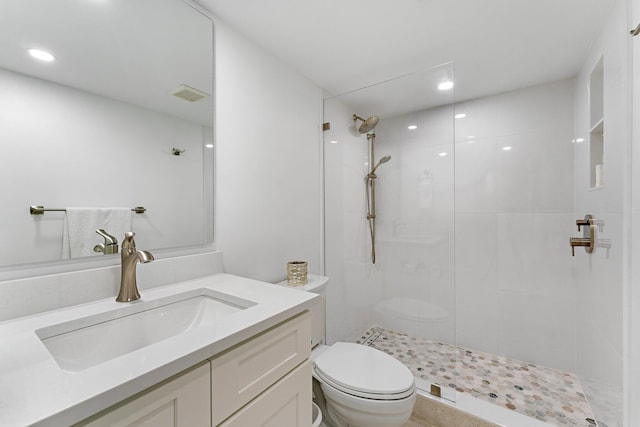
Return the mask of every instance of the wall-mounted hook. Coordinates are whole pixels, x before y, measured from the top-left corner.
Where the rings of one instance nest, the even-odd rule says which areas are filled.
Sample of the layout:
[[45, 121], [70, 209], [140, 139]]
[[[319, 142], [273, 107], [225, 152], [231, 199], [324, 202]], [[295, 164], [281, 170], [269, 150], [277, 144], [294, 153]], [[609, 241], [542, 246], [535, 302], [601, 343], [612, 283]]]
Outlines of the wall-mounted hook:
[[172, 154], [176, 156], [179, 156], [187, 150], [181, 150], [174, 147], [172, 149]]

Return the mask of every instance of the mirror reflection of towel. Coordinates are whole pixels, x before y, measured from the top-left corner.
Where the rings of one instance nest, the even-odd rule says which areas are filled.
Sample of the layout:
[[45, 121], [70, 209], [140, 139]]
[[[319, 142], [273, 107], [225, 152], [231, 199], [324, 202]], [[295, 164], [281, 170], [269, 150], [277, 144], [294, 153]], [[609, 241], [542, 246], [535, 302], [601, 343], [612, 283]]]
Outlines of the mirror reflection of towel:
[[117, 238], [119, 243], [122, 241], [125, 232], [131, 231], [131, 217], [132, 213], [131, 208], [91, 208], [67, 207], [64, 224], [62, 248], [62, 259], [81, 257], [95, 255], [100, 255], [93, 251], [94, 246], [100, 243], [104, 243], [104, 239], [96, 233], [96, 229], [101, 228]]

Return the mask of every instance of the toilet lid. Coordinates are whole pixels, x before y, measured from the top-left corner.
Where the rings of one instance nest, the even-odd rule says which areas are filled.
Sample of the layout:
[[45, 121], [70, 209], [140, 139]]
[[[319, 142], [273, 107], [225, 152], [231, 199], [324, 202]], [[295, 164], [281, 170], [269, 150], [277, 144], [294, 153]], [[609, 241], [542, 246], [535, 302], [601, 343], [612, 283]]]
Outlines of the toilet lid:
[[331, 385], [345, 392], [359, 396], [377, 399], [399, 399], [414, 393], [414, 377], [410, 370], [399, 361], [379, 350], [359, 344], [337, 342], [317, 357], [314, 362], [317, 375]]

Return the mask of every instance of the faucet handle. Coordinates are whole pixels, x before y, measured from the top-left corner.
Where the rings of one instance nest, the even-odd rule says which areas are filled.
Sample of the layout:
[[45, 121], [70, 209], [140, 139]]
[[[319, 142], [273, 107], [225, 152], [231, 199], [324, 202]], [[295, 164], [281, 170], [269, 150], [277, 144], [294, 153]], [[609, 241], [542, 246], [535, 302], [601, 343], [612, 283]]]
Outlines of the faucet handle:
[[122, 243], [122, 249], [130, 249], [135, 251], [136, 249], [135, 241], [134, 240], [135, 232], [131, 231], [125, 233], [123, 242]]
[[96, 233], [104, 238], [104, 243], [101, 243], [94, 246], [93, 251], [98, 253], [109, 254], [118, 254], [118, 243], [117, 239], [113, 236], [109, 234], [103, 229], [96, 229]]
[[113, 236], [107, 233], [104, 229], [100, 228], [96, 230], [96, 233], [103, 237], [105, 240], [105, 245], [113, 244], [117, 244], [117, 239]]

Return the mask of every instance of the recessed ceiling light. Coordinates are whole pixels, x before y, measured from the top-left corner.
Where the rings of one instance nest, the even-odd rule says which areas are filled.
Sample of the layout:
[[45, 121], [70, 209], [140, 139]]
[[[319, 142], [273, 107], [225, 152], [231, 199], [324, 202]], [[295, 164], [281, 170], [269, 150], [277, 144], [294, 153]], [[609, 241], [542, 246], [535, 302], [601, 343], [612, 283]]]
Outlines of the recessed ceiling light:
[[33, 57], [42, 61], [49, 62], [54, 61], [55, 57], [50, 53], [39, 49], [27, 49], [28, 53]]
[[462, 113], [458, 114], [457, 113], [454, 117], [457, 119], [465, 118], [466, 116], [466, 114]]
[[215, 146], [212, 144], [206, 144], [205, 147], [208, 148], [212, 148]]
[[336, 144], [339, 142], [335, 140], [331, 140], [330, 143], [332, 144]]
[[441, 157], [443, 157], [447, 156], [448, 153], [446, 152], [443, 152], [439, 153], [440, 158]]
[[454, 83], [451, 81], [443, 81], [438, 85], [438, 89], [442, 91], [451, 89], [454, 87]]
[[475, 135], [471, 135], [467, 136], [468, 139], [472, 139], [476, 137]]
[[417, 126], [415, 125], [409, 125], [408, 128], [409, 130], [413, 130], [417, 129]]
[[575, 141], [578, 143], [583, 142], [584, 142], [584, 138], [577, 138]]
[[472, 144], [476, 142], [475, 140], [471, 140], [467, 141], [468, 144]]
[[510, 146], [506, 146], [501, 148], [503, 149], [501, 150], [505, 151], [509, 151], [513, 148]]

